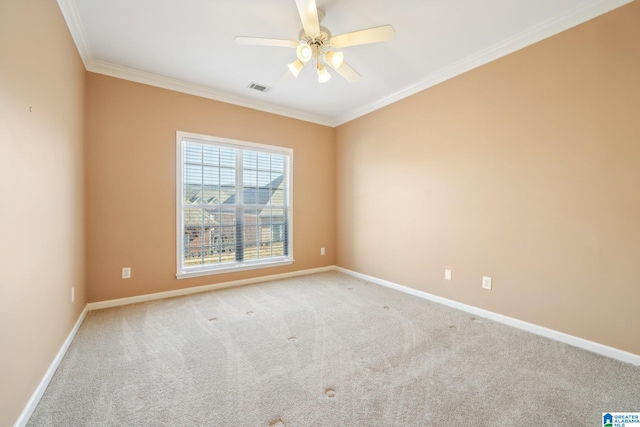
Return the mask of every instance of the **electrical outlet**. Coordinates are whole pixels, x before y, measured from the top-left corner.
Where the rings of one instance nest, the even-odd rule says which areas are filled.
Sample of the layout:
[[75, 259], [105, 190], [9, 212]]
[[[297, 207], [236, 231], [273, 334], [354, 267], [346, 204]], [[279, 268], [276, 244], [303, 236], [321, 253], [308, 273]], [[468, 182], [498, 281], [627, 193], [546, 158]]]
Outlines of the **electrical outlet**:
[[325, 254], [325, 249], [323, 246], [320, 250], [320, 253], [323, 257]]
[[447, 269], [446, 271], [445, 269], [445, 280], [451, 281], [452, 279], [452, 271]]
[[491, 277], [489, 277], [483, 276], [482, 285], [483, 289], [486, 289], [491, 290], [492, 288], [492, 281]]
[[125, 267], [127, 268], [122, 268], [122, 279], [127, 279], [131, 278], [131, 268], [129, 267]]
[[75, 296], [74, 289], [72, 286], [71, 293], [71, 302], [74, 302], [75, 300]]

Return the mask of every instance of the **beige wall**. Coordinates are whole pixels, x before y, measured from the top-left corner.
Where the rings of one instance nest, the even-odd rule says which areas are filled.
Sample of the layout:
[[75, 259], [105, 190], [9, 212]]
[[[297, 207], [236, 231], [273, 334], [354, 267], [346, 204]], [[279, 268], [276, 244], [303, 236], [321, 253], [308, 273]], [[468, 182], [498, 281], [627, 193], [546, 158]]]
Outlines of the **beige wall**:
[[[634, 3], [337, 128], [337, 208], [337, 265], [634, 353], [640, 354], [640, 129], [640, 2]], [[493, 291], [481, 289], [482, 275], [493, 277]], [[453, 269], [453, 282], [444, 282], [444, 269]]]
[[[0, 426], [8, 426], [15, 422], [71, 330], [86, 303], [84, 292], [83, 173], [82, 166], [84, 69], [56, 2], [31, 0], [11, 1], [0, 2], [0, 204], [0, 291]], [[75, 303], [71, 302], [71, 287], [76, 291]]]
[[[95, 74], [87, 73], [86, 141], [87, 257], [87, 275], [89, 298], [92, 302], [172, 290], [240, 279], [334, 265], [335, 258], [335, 129], [245, 108]], [[290, 266], [176, 280], [176, 249], [175, 150], [177, 130], [294, 148], [293, 188], [294, 220], [294, 264]], [[132, 267], [132, 279], [120, 279], [122, 267]], [[320, 247], [326, 247], [326, 256], [320, 256]]]
[[[639, 354], [637, 304], [640, 299], [640, 166], [640, 121], [640, 4], [636, 2], [583, 25], [335, 129], [85, 72], [56, 3], [43, 0], [3, 1], [0, 5], [0, 266], [2, 273], [0, 307], [0, 426], [13, 424], [87, 303], [330, 265], [337, 265]], [[294, 148], [294, 266], [181, 280], [175, 278], [175, 130], [193, 132]], [[495, 289], [486, 292], [480, 288], [481, 275], [493, 276]], [[120, 268], [133, 267], [133, 279], [120, 280]], [[453, 269], [454, 281], [444, 282], [443, 269]], [[70, 288], [75, 287], [77, 301], [70, 303]], [[318, 254], [323, 245], [328, 255]]]

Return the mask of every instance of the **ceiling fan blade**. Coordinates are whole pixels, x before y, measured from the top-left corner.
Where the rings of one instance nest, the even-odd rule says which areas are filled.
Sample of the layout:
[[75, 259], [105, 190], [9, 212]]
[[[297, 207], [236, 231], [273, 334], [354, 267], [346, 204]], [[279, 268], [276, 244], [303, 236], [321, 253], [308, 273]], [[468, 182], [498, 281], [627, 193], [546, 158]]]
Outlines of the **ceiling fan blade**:
[[350, 83], [353, 83], [360, 79], [361, 75], [345, 62], [342, 63], [339, 68], [335, 68], [328, 62], [324, 62], [328, 65], [344, 78], [346, 80]]
[[395, 31], [391, 25], [386, 25], [362, 30], [343, 34], [332, 37], [329, 44], [334, 48], [342, 48], [359, 45], [387, 41], [393, 39], [395, 35]]
[[319, 23], [318, 12], [315, 0], [296, 0], [296, 2], [302, 23], [305, 34], [306, 33], [310, 36], [316, 36], [320, 35], [320, 27]]
[[293, 40], [277, 39], [256, 37], [236, 36], [235, 40], [238, 44], [249, 45], [272, 46], [280, 47], [297, 48], [299, 42]]

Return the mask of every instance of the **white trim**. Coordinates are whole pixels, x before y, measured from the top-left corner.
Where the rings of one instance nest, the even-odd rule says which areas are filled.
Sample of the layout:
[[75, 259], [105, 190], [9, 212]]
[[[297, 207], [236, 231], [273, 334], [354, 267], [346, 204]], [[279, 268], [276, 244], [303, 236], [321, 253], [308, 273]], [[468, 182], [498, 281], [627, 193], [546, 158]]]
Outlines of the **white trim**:
[[22, 427], [26, 425], [41, 399], [51, 380], [77, 333], [85, 318], [88, 311], [87, 305], [85, 307], [77, 321], [58, 352], [39, 384], [36, 388], [14, 425], [14, 427]]
[[90, 45], [87, 38], [79, 13], [73, 0], [56, 0], [74, 41], [82, 61], [86, 69], [88, 69], [93, 61], [93, 57]]
[[177, 130], [176, 135], [176, 199], [176, 252], [176, 274], [182, 270], [182, 254], [184, 250], [183, 235], [183, 230], [182, 225], [184, 220], [183, 215], [183, 208], [182, 204], [183, 194], [183, 188], [180, 177], [184, 175], [183, 160], [183, 142], [182, 138], [183, 132]]
[[[181, 279], [249, 270], [282, 266], [293, 264], [293, 159], [294, 149], [287, 147], [258, 143], [181, 131], [176, 131], [176, 278]], [[184, 176], [183, 152], [187, 141], [199, 144], [210, 144], [218, 147], [223, 146], [235, 150], [252, 150], [286, 157], [283, 174], [286, 180], [288, 190], [285, 195], [286, 199], [287, 227], [287, 251], [288, 255], [280, 257], [262, 260], [252, 260], [244, 262], [235, 262], [228, 265], [208, 265], [188, 268], [183, 265], [184, 244], [183, 239], [183, 215], [185, 207], [183, 202]], [[242, 182], [242, 155], [237, 155], [236, 160], [236, 184]], [[242, 193], [237, 193], [236, 203], [243, 206]]]
[[291, 157], [293, 154], [293, 149], [289, 147], [270, 144], [259, 143], [222, 137], [214, 136], [183, 131], [176, 131], [176, 135], [177, 141], [181, 141], [183, 139], [189, 139], [197, 143], [204, 141], [217, 145], [223, 145], [231, 148], [246, 147], [260, 151], [275, 154], [281, 154], [285, 153]]
[[493, 45], [434, 72], [415, 83], [399, 91], [334, 118], [335, 127], [377, 110], [483, 65], [555, 35], [632, 2], [634, 0], [595, 0], [571, 10], [564, 14], [541, 23], [531, 28]]
[[635, 365], [640, 366], [640, 356], [553, 330], [451, 300], [407, 287], [388, 281], [336, 266], [328, 266], [313, 269], [303, 270], [280, 274], [233, 281], [183, 289], [92, 303], [87, 304], [43, 378], [15, 423], [13, 427], [24, 427], [33, 413], [53, 376], [89, 311], [163, 299], [252, 284], [332, 271], [337, 271], [379, 285], [445, 305], [539, 335], [599, 354], [610, 358]]
[[273, 261], [273, 260], [255, 263], [236, 263], [231, 267], [227, 267], [223, 266], [215, 269], [207, 268], [203, 268], [190, 271], [188, 269], [183, 272], [175, 274], [177, 279], [182, 279], [206, 276], [220, 274], [243, 271], [276, 267], [284, 266], [293, 264], [295, 260], [289, 259], [285, 259], [283, 260]]
[[634, 0], [595, 0], [535, 26], [432, 73], [415, 83], [401, 90], [341, 115], [329, 117], [284, 107], [192, 83], [94, 59], [75, 4], [72, 0], [57, 0], [68, 27], [87, 71], [123, 79], [231, 104], [292, 118], [331, 127], [336, 127], [405, 98], [492, 61], [559, 33], [632, 2]]
[[295, 109], [278, 106], [274, 104], [257, 100], [185, 81], [106, 62], [97, 60], [91, 60], [86, 67], [87, 71], [174, 91], [248, 108], [265, 112], [332, 127], [334, 126], [334, 121], [329, 118]]
[[335, 266], [328, 266], [312, 269], [302, 270], [285, 273], [239, 280], [188, 288], [130, 297], [87, 304], [87, 310], [90, 311], [156, 300], [181, 296], [246, 285], [289, 278], [306, 275], [321, 273], [335, 270]]
[[273, 275], [240, 280], [171, 291], [164, 292], [87, 304], [45, 374], [15, 423], [13, 427], [22, 427], [26, 426], [57, 369], [63, 359], [85, 318], [89, 311], [126, 305], [192, 294], [233, 287], [300, 276], [321, 273], [335, 270], [334, 266], [323, 267]]
[[339, 267], [335, 267], [335, 270], [351, 276], [422, 298], [498, 322], [573, 346], [617, 360], [635, 365], [640, 367], [640, 355], [635, 354], [577, 337], [496, 313], [476, 307], [407, 287], [388, 281]]

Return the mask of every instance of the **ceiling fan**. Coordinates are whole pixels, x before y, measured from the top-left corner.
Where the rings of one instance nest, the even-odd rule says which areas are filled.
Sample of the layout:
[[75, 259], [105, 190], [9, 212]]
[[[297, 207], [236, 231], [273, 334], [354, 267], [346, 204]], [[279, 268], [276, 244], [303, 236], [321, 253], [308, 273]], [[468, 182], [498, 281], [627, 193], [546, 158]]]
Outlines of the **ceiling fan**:
[[288, 72], [297, 77], [308, 62], [314, 63], [318, 74], [318, 82], [323, 83], [328, 81], [331, 77], [324, 64], [328, 65], [349, 82], [356, 82], [361, 75], [345, 62], [343, 52], [336, 49], [365, 44], [375, 43], [394, 39], [395, 32], [391, 24], [338, 35], [332, 36], [329, 30], [319, 24], [324, 15], [323, 11], [317, 9], [315, 0], [296, 0], [297, 7], [300, 15], [303, 27], [299, 34], [298, 40], [293, 40], [240, 36], [235, 37], [237, 44], [284, 47], [296, 49], [297, 59], [288, 65]]

